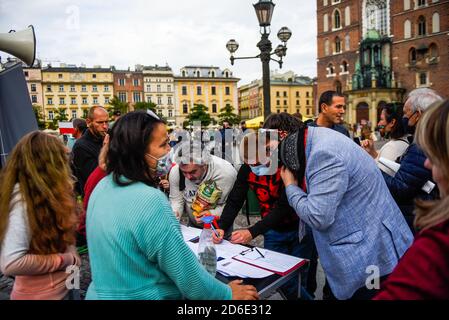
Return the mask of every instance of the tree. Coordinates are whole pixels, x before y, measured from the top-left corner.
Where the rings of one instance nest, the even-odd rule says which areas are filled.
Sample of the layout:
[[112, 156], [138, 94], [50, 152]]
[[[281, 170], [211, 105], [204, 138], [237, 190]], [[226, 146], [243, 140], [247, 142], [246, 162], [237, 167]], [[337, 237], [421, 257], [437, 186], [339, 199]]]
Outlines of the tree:
[[184, 127], [189, 126], [187, 125], [193, 126], [195, 121], [196, 122], [201, 122], [201, 126], [204, 127], [208, 127], [213, 119], [210, 116], [207, 112], [208, 110], [206, 106], [201, 104], [195, 104], [183, 124]]
[[115, 111], [119, 111], [123, 114], [127, 113], [129, 109], [129, 103], [127, 102], [123, 102], [116, 96], [115, 95], [111, 101], [110, 99], [109, 106], [110, 104], [109, 113], [110, 118]]
[[68, 117], [66, 113], [66, 109], [64, 108], [58, 108], [56, 111], [56, 115], [53, 120], [53, 126], [51, 127], [58, 128], [58, 122], [68, 121]]
[[38, 127], [41, 130], [45, 130], [46, 128], [47, 127], [41, 111], [41, 107], [36, 105], [34, 105], [33, 108], [34, 113], [37, 121]]
[[240, 123], [241, 119], [241, 117], [233, 112], [234, 110], [232, 106], [228, 105], [227, 105], [219, 111], [221, 111], [221, 112], [218, 116], [220, 124], [221, 123], [224, 121], [228, 121], [231, 125], [235, 125]]
[[155, 103], [151, 102], [136, 102], [134, 106], [134, 110], [148, 110], [148, 109], [154, 112], [156, 112], [156, 108], [157, 106]]

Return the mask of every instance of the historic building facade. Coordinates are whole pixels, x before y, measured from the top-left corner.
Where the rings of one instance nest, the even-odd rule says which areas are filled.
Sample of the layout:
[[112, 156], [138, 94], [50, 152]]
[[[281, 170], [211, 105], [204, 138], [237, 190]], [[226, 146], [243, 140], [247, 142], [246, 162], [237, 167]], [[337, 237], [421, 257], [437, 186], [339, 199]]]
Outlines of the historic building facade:
[[114, 95], [122, 102], [128, 102], [130, 111], [134, 110], [135, 104], [139, 102], [143, 102], [143, 74], [141, 70], [137, 67], [135, 71], [126, 70], [115, 70], [113, 67]]

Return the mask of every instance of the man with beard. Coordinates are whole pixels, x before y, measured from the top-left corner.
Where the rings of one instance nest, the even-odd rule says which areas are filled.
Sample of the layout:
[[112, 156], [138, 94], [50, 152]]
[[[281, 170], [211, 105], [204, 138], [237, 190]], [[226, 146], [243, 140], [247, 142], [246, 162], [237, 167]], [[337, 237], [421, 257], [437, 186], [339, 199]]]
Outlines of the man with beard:
[[86, 121], [88, 128], [80, 139], [77, 140], [72, 150], [72, 170], [77, 179], [76, 192], [81, 195], [84, 195], [84, 186], [89, 176], [98, 165], [98, 156], [103, 145], [103, 141], [108, 131], [109, 118], [108, 113], [103, 107], [97, 106], [93, 106], [89, 111]]

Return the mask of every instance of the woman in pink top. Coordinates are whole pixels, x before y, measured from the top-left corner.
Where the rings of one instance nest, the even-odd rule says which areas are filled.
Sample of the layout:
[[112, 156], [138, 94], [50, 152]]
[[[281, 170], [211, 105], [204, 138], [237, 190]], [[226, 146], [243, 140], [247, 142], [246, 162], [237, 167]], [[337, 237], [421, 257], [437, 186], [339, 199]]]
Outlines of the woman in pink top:
[[67, 267], [80, 265], [80, 260], [75, 247], [75, 228], [77, 224], [77, 218], [75, 212], [75, 200], [73, 192], [73, 183], [65, 147], [57, 138], [41, 132], [35, 131], [22, 138], [9, 156], [8, 161], [0, 176], [0, 270], [4, 275], [16, 277], [10, 299], [27, 299], [31, 300], [44, 299], [63, 299], [68, 296], [69, 290], [66, 281], [70, 273], [66, 273]]

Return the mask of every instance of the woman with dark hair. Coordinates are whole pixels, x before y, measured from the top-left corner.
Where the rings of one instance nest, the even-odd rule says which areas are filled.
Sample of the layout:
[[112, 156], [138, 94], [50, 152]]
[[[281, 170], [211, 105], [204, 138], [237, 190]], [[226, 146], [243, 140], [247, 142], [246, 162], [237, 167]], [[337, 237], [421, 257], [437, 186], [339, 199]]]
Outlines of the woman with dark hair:
[[381, 287], [381, 292], [374, 298], [378, 300], [414, 300], [449, 299], [449, 169], [449, 112], [449, 101], [439, 102], [432, 105], [423, 115], [417, 127], [416, 141], [425, 153], [427, 157], [424, 166], [432, 171], [432, 175], [440, 191], [441, 199], [426, 201], [421, 200], [417, 202], [415, 226], [419, 231], [416, 236], [413, 245], [409, 248], [385, 283]]
[[89, 287], [87, 295], [88, 299], [210, 299], [256, 299], [258, 295], [255, 287], [240, 285], [241, 281], [231, 282], [228, 286], [218, 281], [207, 272], [183, 240], [179, 224], [165, 195], [157, 189], [159, 177], [167, 174], [171, 166], [169, 140], [165, 123], [154, 115], [140, 110], [123, 115], [115, 124], [111, 132], [106, 164], [108, 176], [101, 180], [94, 190], [89, 201], [87, 213], [87, 236], [93, 281]]
[[405, 153], [410, 143], [408, 139], [408, 135], [403, 125], [402, 120], [403, 115], [402, 110], [403, 109], [402, 104], [390, 103], [384, 106], [381, 115], [381, 119], [378, 124], [379, 125], [381, 136], [392, 139], [384, 145], [379, 151], [376, 151], [372, 140], [363, 140], [361, 143], [362, 147], [375, 159], [379, 168], [384, 172], [391, 176], [394, 176], [395, 172], [390, 168], [379, 162], [380, 157], [394, 162]]
[[3, 274], [9, 276], [16, 276], [11, 296], [11, 300], [58, 300], [75, 298], [72, 291], [67, 290], [66, 282], [70, 273], [66, 273], [66, 268], [72, 266], [80, 266], [80, 260], [75, 247], [75, 230], [77, 222], [73, 189], [74, 182], [71, 175], [70, 168], [65, 146], [58, 138], [39, 131], [35, 131], [23, 137], [18, 143], [10, 155], [6, 166], [1, 173], [0, 182], [0, 269]]

